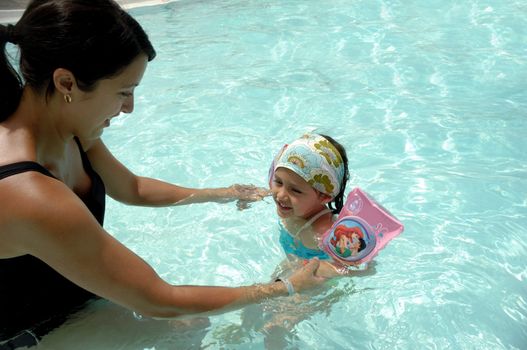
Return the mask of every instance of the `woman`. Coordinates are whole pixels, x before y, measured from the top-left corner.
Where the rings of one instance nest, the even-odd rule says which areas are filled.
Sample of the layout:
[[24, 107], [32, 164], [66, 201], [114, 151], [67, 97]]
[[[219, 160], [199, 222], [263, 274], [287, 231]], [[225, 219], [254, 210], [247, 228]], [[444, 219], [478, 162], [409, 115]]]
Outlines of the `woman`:
[[[228, 188], [200, 189], [184, 188], [154, 179], [136, 176], [114, 157], [100, 138], [104, 128], [121, 112], [132, 113], [134, 105], [134, 89], [139, 84], [147, 65], [156, 55], [147, 36], [138, 23], [112, 0], [40, 0], [31, 2], [17, 25], [0, 26], [0, 202], [0, 334], [0, 348], [28, 345], [61, 323], [71, 313], [96, 296], [105, 298], [144, 315], [159, 318], [169, 318], [191, 314], [221, 312], [276, 296], [291, 294], [321, 284], [322, 279], [314, 275], [318, 265], [316, 259], [296, 272], [287, 280], [262, 285], [232, 288], [205, 286], [172, 286], [161, 279], [152, 268], [103, 229], [105, 193], [119, 201], [133, 205], [158, 206], [214, 201], [261, 199], [266, 193], [256, 187], [235, 185]], [[7, 41], [19, 46], [21, 78], [7, 61], [5, 48]]]

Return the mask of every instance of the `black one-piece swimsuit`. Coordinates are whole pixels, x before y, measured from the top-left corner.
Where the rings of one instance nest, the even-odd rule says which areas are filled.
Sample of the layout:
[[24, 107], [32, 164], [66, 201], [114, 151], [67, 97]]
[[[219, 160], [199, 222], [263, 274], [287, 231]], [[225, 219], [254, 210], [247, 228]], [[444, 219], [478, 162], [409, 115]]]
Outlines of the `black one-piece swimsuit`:
[[[42, 261], [30, 255], [24, 255], [19, 257], [0, 259], [0, 343], [21, 334], [29, 333], [39, 338], [64, 322], [70, 314], [80, 309], [90, 300], [97, 297], [93, 294], [72, 283]], [[88, 194], [81, 199], [101, 225], [103, 224], [105, 207], [105, 189], [103, 181], [93, 169], [78, 139], [75, 138], [81, 154], [84, 168], [91, 180], [91, 188]], [[26, 161], [0, 166], [0, 180], [4, 178], [28, 171], [36, 171], [51, 177], [54, 177], [48, 170], [36, 162]]]

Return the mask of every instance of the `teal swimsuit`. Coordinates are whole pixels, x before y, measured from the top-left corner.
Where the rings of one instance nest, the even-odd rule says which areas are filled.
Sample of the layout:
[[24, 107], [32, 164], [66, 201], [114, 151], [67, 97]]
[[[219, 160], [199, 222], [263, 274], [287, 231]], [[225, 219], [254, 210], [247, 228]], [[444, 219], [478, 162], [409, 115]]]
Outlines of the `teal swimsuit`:
[[[280, 235], [279, 240], [286, 254], [292, 254], [304, 259], [311, 259], [316, 257], [322, 260], [327, 260], [331, 258], [326, 254], [323, 250], [319, 249], [314, 249], [305, 247], [300, 240], [296, 239], [282, 224], [281, 220], [279, 220], [279, 227]], [[319, 218], [330, 211], [329, 209], [325, 209], [320, 212], [314, 216], [303, 225], [297, 232], [297, 233], [301, 231], [305, 228], [309, 226]]]
[[292, 254], [304, 259], [311, 259], [317, 257], [322, 260], [326, 260], [330, 258], [325, 252], [319, 249], [313, 249], [305, 247], [302, 242], [294, 238], [287, 230], [279, 219], [279, 225], [280, 235], [279, 240], [286, 254]]

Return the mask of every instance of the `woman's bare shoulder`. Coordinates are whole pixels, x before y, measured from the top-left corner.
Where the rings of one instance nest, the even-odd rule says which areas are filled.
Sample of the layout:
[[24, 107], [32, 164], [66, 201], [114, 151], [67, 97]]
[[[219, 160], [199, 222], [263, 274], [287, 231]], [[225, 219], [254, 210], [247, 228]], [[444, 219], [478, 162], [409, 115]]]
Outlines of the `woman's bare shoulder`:
[[80, 200], [66, 185], [52, 177], [33, 171], [26, 171], [0, 180], [0, 202], [3, 203], [0, 213], [0, 239], [2, 243], [0, 250], [0, 256], [27, 254], [41, 241], [67, 229], [66, 227], [79, 224], [84, 220], [90, 220], [91, 216]]

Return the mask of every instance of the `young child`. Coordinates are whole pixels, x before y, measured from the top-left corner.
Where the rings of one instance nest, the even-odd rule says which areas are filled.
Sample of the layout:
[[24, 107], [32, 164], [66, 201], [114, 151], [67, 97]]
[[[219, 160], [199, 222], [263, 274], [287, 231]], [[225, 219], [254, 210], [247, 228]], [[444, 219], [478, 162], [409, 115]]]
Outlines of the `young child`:
[[[319, 258], [320, 262], [316, 275], [328, 278], [352, 274], [351, 270], [332, 260], [319, 246], [322, 235], [331, 228], [343, 206], [346, 183], [349, 177], [347, 156], [344, 148], [330, 136], [316, 134], [305, 135], [282, 148], [275, 158], [269, 170], [269, 185], [279, 218], [280, 242], [288, 257], [275, 271], [272, 276], [273, 281], [276, 277], [285, 277], [306, 259]], [[264, 335], [265, 349], [288, 348], [289, 338], [294, 337], [293, 329], [295, 325], [319, 311], [325, 310], [348, 292], [328, 286], [324, 300], [313, 301], [305, 294], [295, 293], [292, 298], [271, 300], [245, 308], [242, 314], [242, 327], [236, 326], [233, 334], [239, 329], [253, 329], [261, 331]], [[343, 255], [360, 250], [356, 243], [357, 238], [339, 235]], [[353, 270], [353, 275], [361, 275], [361, 273]]]
[[327, 277], [333, 277], [338, 275], [347, 274], [347, 270], [337, 263], [333, 262], [330, 258], [319, 246], [320, 239], [325, 232], [330, 229], [343, 206], [346, 183], [349, 178], [348, 161], [345, 150], [339, 143], [329, 136], [316, 134], [305, 135], [288, 145], [285, 145], [275, 158], [269, 172], [271, 193], [276, 204], [277, 213], [280, 218], [279, 222], [280, 230], [280, 242], [290, 260], [318, 258], [322, 261], [316, 275]]

